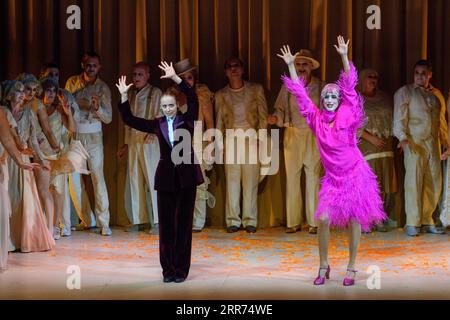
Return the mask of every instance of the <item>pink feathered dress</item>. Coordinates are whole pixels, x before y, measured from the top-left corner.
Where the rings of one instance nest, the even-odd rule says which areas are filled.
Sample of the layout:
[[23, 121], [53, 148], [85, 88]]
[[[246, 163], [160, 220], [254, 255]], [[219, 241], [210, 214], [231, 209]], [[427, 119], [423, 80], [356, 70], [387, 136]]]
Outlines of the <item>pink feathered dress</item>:
[[316, 220], [327, 214], [330, 226], [343, 228], [348, 227], [351, 221], [358, 222], [363, 231], [369, 231], [373, 225], [377, 224], [386, 219], [378, 185], [377, 178], [371, 169], [358, 148], [357, 130], [363, 126], [365, 120], [362, 97], [355, 90], [358, 77], [355, 67], [351, 63], [349, 73], [342, 72], [337, 83], [340, 89], [341, 102], [336, 112], [322, 111], [317, 108], [308, 96], [303, 80], [294, 81], [287, 77], [282, 78], [288, 90], [296, 96], [300, 112], [315, 135], [325, 173], [323, 177], [319, 194], [319, 203], [315, 216]]

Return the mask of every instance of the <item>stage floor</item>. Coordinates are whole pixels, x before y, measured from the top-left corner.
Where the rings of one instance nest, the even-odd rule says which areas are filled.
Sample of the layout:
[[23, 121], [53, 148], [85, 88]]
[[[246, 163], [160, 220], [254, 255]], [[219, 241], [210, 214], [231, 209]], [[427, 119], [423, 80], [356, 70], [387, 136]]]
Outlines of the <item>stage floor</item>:
[[[261, 230], [254, 234], [248, 234], [244, 231], [229, 235], [223, 229], [209, 228], [193, 236], [193, 250], [191, 270], [187, 281], [181, 284], [163, 284], [158, 254], [158, 237], [142, 233], [128, 233], [120, 229], [113, 229], [113, 237], [103, 237], [93, 231], [74, 232], [72, 236], [58, 241], [56, 249], [52, 252], [22, 254], [14, 253], [9, 255], [9, 269], [0, 275], [0, 299], [197, 299], [349, 299], [450, 299], [450, 234], [440, 235], [425, 234], [415, 238], [407, 237], [400, 228], [386, 233], [374, 233], [362, 236], [357, 263], [358, 273], [355, 287], [342, 287], [342, 280], [345, 274], [347, 259], [347, 236], [345, 232], [333, 231], [330, 251], [331, 279], [319, 287], [311, 285], [317, 273], [318, 259], [316, 237], [303, 231], [295, 234], [285, 234], [283, 228], [272, 228]], [[68, 290], [65, 284], [70, 276], [67, 271], [71, 265], [79, 266], [81, 273], [81, 289]], [[369, 289], [366, 282], [370, 275], [366, 271], [372, 265], [380, 269], [380, 289]]]

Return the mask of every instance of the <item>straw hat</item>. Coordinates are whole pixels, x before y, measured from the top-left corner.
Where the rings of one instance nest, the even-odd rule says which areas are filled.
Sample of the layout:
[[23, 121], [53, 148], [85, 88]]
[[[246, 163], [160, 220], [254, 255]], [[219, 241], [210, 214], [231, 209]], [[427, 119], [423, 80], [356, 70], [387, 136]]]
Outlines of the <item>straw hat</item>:
[[184, 59], [178, 62], [174, 65], [175, 72], [179, 75], [183, 74], [190, 71], [194, 70], [198, 67], [196, 66], [192, 66], [189, 59], [187, 58], [188, 59]]
[[305, 49], [301, 49], [296, 57], [296, 59], [300, 59], [301, 58], [310, 61], [312, 64], [312, 69], [314, 70], [319, 68], [320, 67], [320, 63], [316, 60], [314, 59], [312, 54], [309, 50]]

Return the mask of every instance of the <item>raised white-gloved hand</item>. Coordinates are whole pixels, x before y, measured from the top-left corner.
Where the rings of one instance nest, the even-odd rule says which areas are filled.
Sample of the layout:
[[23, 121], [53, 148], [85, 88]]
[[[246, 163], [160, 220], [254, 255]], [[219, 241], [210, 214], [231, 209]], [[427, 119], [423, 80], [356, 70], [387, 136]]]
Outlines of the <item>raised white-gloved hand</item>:
[[348, 53], [348, 48], [350, 40], [349, 39], [346, 43], [343, 36], [338, 36], [337, 41], [338, 41], [338, 45], [334, 45], [338, 54], [343, 55], [347, 55]]
[[128, 85], [126, 83], [126, 76], [121, 76], [118, 81], [118, 85], [117, 83], [116, 86], [118, 89], [121, 95], [121, 99], [122, 103], [126, 102], [128, 99], [127, 93], [131, 86], [133, 86], [133, 84], [132, 83]]
[[296, 57], [299, 53], [300, 52], [298, 52], [293, 55], [291, 53], [289, 45], [284, 45], [282, 49], [281, 47], [281, 53], [283, 54], [277, 54], [277, 56], [283, 59], [287, 65], [289, 65], [294, 64]]
[[160, 65], [159, 64], [159, 68], [165, 72], [165, 75], [161, 76], [161, 79], [171, 79], [176, 83], [178, 84], [182, 82], [182, 80], [176, 73], [173, 67], [173, 63], [171, 61], [170, 66], [166, 61], [162, 61]]

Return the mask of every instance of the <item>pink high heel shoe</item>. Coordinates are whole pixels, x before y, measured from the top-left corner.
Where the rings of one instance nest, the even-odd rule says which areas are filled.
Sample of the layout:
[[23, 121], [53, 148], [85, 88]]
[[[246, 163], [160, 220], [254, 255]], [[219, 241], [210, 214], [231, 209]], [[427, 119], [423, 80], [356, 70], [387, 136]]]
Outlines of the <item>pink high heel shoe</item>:
[[[355, 283], [355, 279], [353, 278], [349, 278], [346, 276], [343, 281], [343, 285], [346, 286], [353, 286]], [[356, 276], [357, 271], [353, 269], [347, 269], [347, 272], [353, 272], [355, 275]]]
[[[331, 271], [329, 264], [328, 267], [324, 268], [325, 267], [320, 267], [319, 270], [317, 278], [314, 281], [314, 285], [323, 285], [325, 283], [325, 279], [329, 279], [330, 277], [330, 269]], [[320, 270], [327, 270], [324, 277], [321, 277], [320, 274]]]

